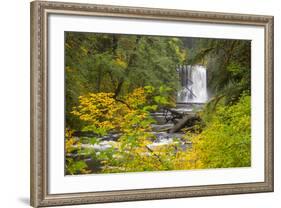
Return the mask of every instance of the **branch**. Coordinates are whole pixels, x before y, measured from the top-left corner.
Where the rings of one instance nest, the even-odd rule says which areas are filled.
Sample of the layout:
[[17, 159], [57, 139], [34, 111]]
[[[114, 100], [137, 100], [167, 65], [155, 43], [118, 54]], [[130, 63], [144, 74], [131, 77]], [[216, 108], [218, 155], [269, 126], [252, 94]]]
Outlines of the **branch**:
[[129, 104], [126, 103], [126, 102], [115, 97], [113, 97], [115, 100], [125, 105], [131, 110], [131, 106], [130, 108]]
[[148, 151], [152, 153], [152, 155], [156, 157], [160, 163], [164, 165], [164, 163], [160, 157], [160, 156], [156, 154], [153, 150], [146, 145], [145, 146], [148, 150]]

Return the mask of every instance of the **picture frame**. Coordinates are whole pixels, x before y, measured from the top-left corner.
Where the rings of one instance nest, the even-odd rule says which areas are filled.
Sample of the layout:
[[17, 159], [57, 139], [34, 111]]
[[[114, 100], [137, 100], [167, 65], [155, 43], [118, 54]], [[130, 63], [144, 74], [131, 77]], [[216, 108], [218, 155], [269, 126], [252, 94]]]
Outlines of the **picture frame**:
[[[272, 192], [274, 187], [273, 154], [273, 68], [273, 17], [260, 15], [220, 13], [214, 12], [192, 11], [165, 9], [131, 7], [72, 3], [67, 3], [43, 1], [33, 1], [31, 4], [31, 147], [31, 191], [30, 202], [33, 207], [71, 205], [98, 203], [130, 201], [164, 199], [235, 194], [239, 194], [265, 192]], [[154, 21], [161, 21], [162, 25], [168, 22], [183, 23], [189, 23], [213, 25], [226, 25], [230, 27], [242, 26], [249, 27], [258, 27], [264, 31], [263, 47], [264, 61], [263, 70], [264, 80], [264, 105], [263, 118], [264, 127], [263, 142], [264, 146], [263, 151], [264, 155], [263, 160], [263, 181], [256, 182], [248, 181], [248, 182], [201, 185], [159, 187], [155, 188], [144, 188], [117, 190], [95, 191], [87, 191], [83, 192], [79, 191], [70, 193], [50, 193], [50, 172], [49, 165], [53, 162], [50, 150], [51, 145], [49, 140], [51, 133], [49, 116], [50, 108], [50, 94], [51, 90], [49, 55], [50, 57], [49, 45], [50, 39], [49, 34], [50, 24], [49, 19], [50, 15], [66, 15], [76, 17], [94, 17], [130, 19], [135, 21], [142, 20], [153, 22]]]

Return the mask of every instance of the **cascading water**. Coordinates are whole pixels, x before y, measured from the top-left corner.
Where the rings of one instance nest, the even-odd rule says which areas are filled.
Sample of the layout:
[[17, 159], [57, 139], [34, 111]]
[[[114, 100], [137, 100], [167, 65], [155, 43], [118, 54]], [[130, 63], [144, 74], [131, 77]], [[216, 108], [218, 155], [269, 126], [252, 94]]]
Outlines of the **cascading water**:
[[182, 89], [178, 91], [177, 96], [177, 102], [180, 103], [203, 103], [207, 102], [208, 98], [207, 87], [207, 79], [206, 68], [203, 66], [197, 65], [193, 66], [188, 65], [184, 66], [181, 66], [178, 70], [181, 83]]

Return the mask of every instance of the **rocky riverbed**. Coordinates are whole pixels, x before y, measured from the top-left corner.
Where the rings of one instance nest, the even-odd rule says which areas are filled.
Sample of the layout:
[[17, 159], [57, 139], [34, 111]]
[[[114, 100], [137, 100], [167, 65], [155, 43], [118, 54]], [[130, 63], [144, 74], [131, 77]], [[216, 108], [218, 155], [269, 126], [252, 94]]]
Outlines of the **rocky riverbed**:
[[[185, 151], [189, 148], [191, 148], [192, 144], [186, 137], [184, 133], [180, 130], [175, 131], [175, 126], [179, 124], [187, 115], [192, 117], [194, 113], [200, 109], [198, 106], [190, 105], [179, 105], [178, 107], [168, 111], [163, 110], [158, 112], [152, 113], [152, 117], [155, 119], [156, 123], [151, 125], [152, 133], [154, 135], [151, 139], [151, 143], [147, 145], [148, 149], [153, 150], [159, 147], [167, 146], [173, 144], [179, 145], [180, 149]], [[97, 170], [101, 167], [97, 167], [97, 163], [92, 158], [92, 153], [99, 154], [106, 150], [111, 148], [116, 149], [119, 145], [118, 140], [121, 135], [120, 133], [112, 133], [102, 137], [98, 138], [90, 132], [82, 132], [75, 134], [77, 135], [73, 137], [80, 143], [79, 148], [83, 151], [68, 153], [67, 157], [83, 159], [92, 170]], [[79, 147], [74, 145], [74, 149]], [[94, 142], [90, 139], [95, 138]], [[150, 154], [148, 150], [147, 154]]]

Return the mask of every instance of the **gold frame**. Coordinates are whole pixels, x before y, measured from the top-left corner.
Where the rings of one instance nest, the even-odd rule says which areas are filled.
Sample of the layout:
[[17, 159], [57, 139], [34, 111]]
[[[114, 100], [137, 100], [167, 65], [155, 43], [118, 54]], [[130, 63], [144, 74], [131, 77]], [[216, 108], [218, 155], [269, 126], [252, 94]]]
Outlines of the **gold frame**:
[[[62, 205], [74, 205], [92, 203], [99, 203], [129, 201], [162, 199], [188, 197], [218, 195], [249, 193], [266, 192], [273, 192], [273, 81], [273, 16], [266, 16], [242, 14], [234, 14], [163, 9], [141, 8], [101, 5], [97, 5], [73, 3], [35, 1], [31, 3], [31, 148], [31, 205], [35, 207]], [[265, 165], [264, 169], [265, 173], [265, 178], [264, 182], [233, 184], [196, 186], [164, 188], [160, 188], [136, 190], [110, 191], [67, 194], [48, 194], [47, 148], [48, 148], [48, 89], [47, 48], [47, 20], [48, 14], [61, 14], [100, 16], [149, 19], [152, 20], [166, 20], [211, 23], [215, 23], [262, 26], [265, 30], [265, 100]]]

